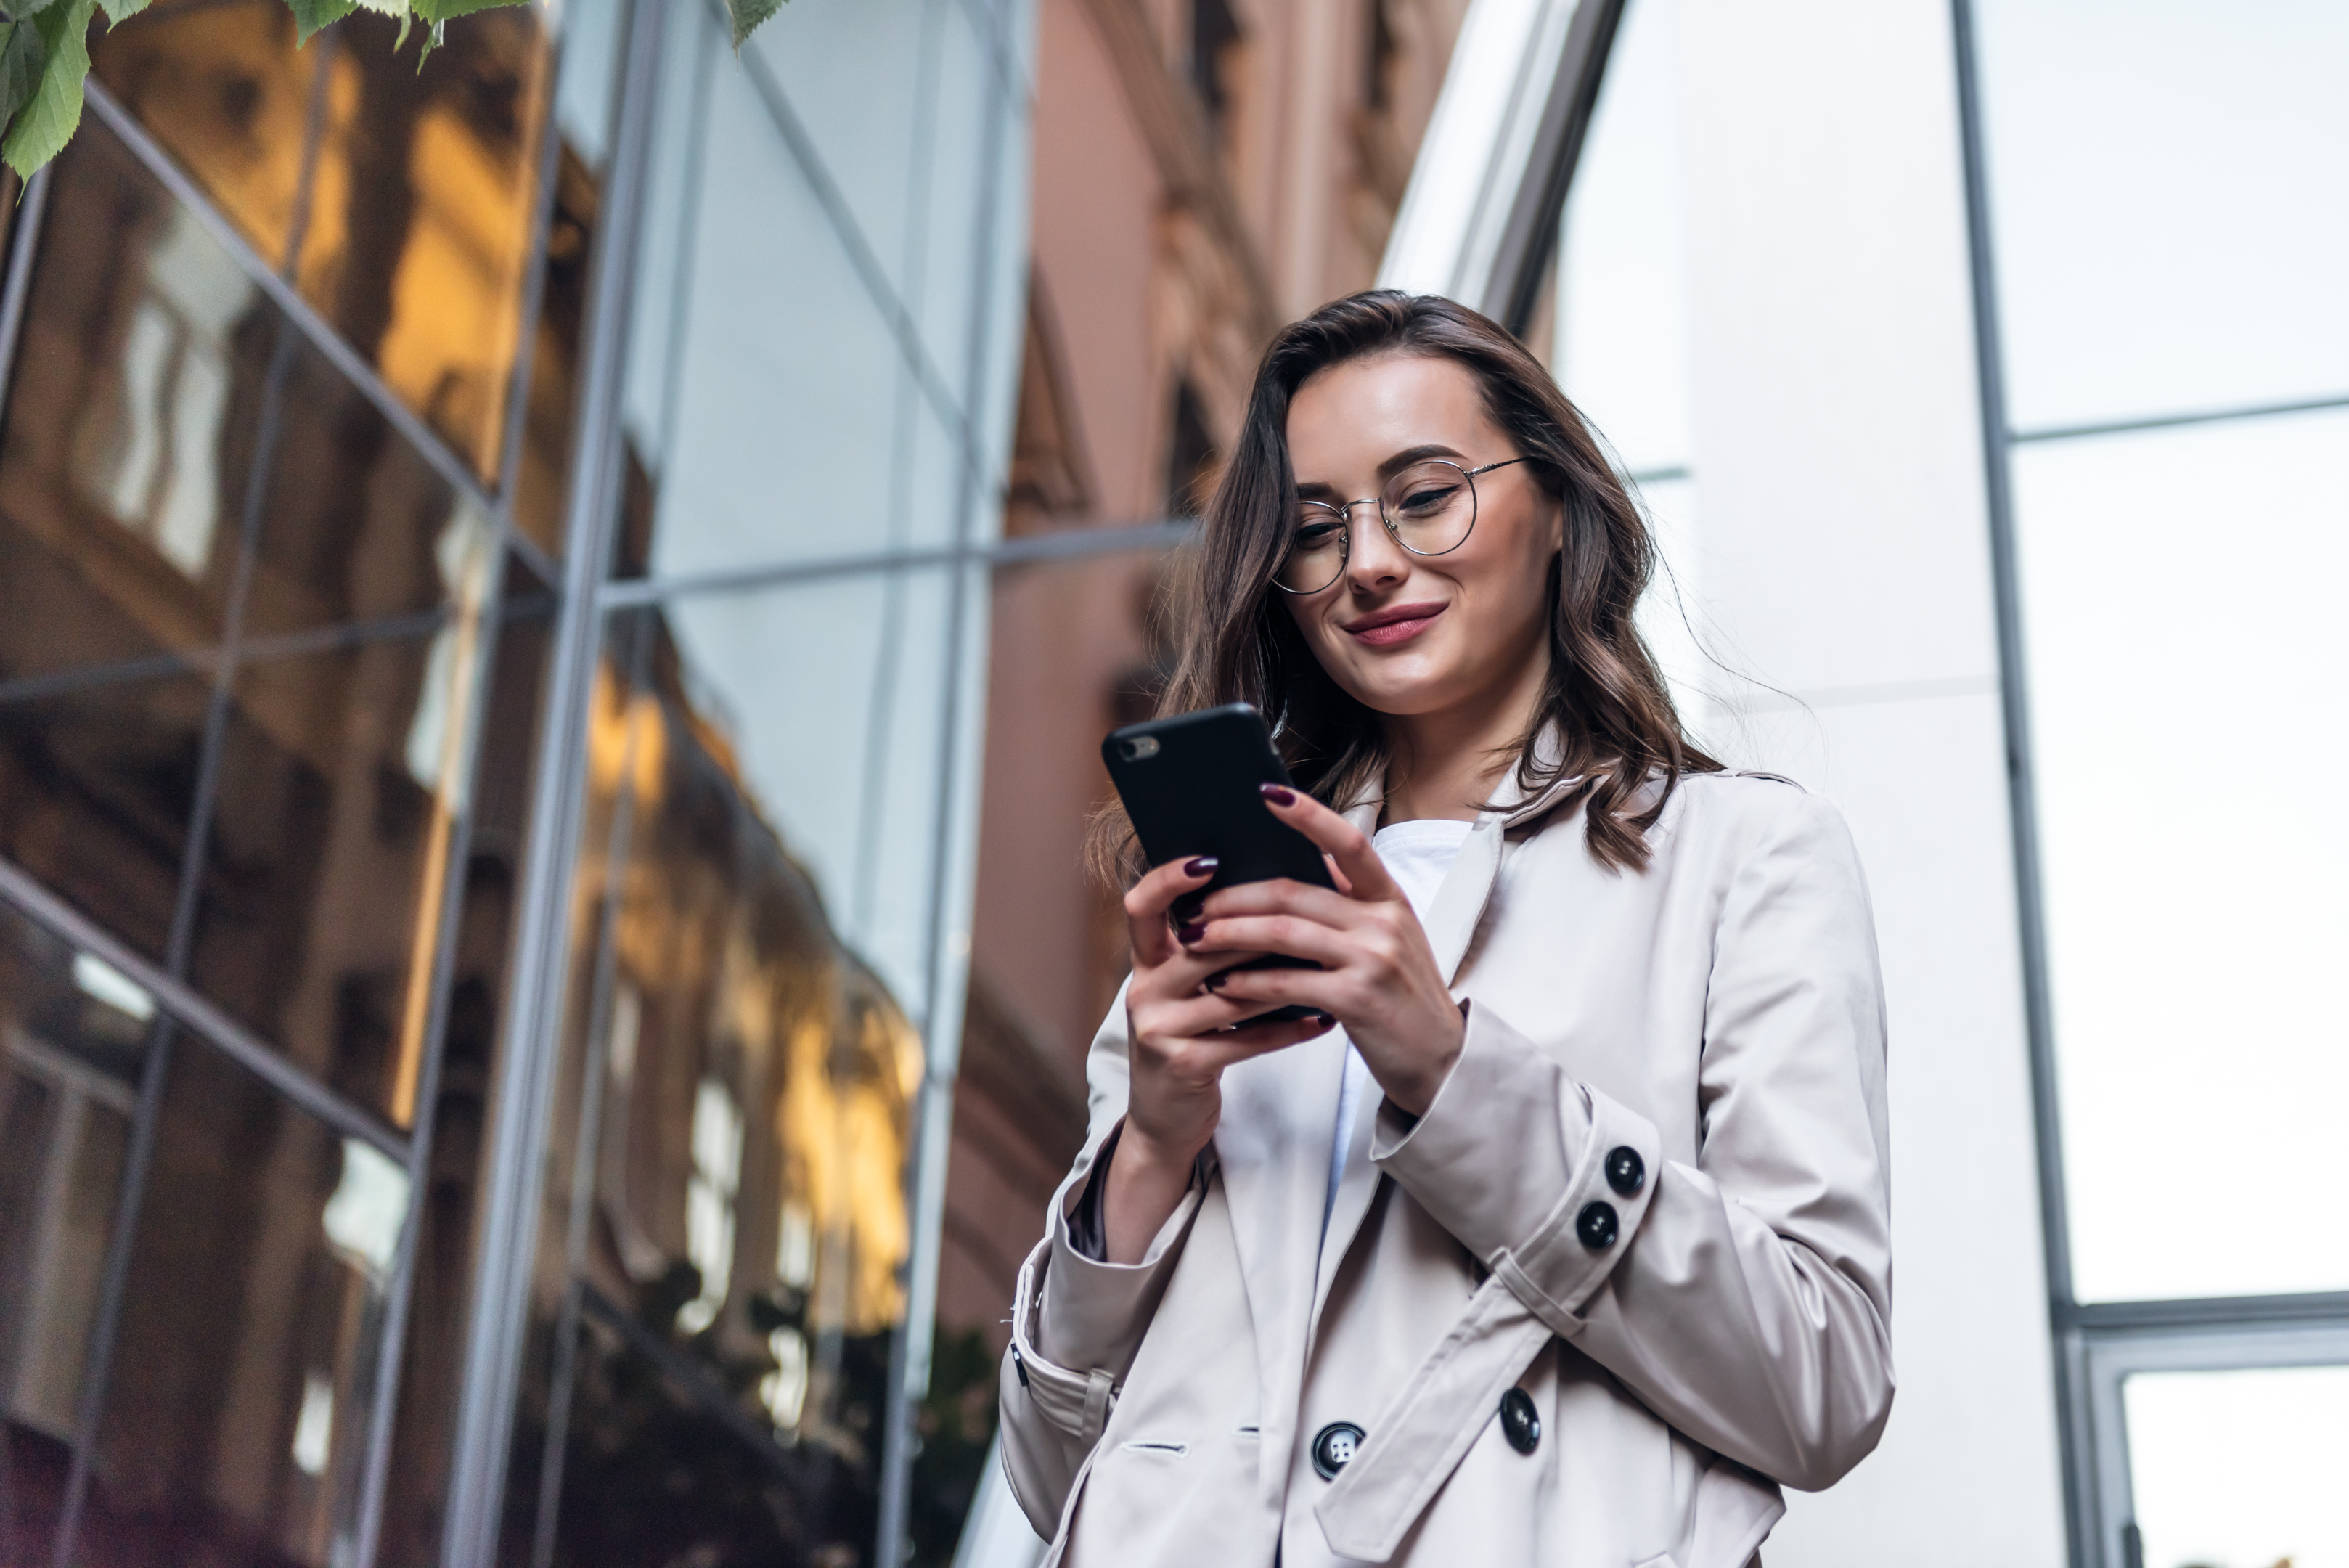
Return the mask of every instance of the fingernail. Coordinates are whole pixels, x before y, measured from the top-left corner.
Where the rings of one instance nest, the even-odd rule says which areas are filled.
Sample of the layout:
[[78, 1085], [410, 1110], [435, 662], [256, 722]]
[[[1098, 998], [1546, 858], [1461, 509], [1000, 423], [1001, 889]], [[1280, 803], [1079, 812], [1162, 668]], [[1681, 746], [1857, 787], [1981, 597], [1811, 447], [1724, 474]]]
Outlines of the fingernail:
[[1205, 877], [1212, 876], [1219, 867], [1219, 860], [1216, 857], [1202, 856], [1191, 859], [1183, 867], [1183, 875], [1188, 877]]
[[1176, 932], [1178, 941], [1186, 946], [1195, 944], [1200, 940], [1204, 935], [1204, 926], [1196, 923], [1182, 925]]
[[1285, 806], [1294, 804], [1295, 794], [1289, 788], [1275, 784], [1266, 783], [1259, 785], [1261, 794], [1268, 801], [1277, 805]]
[[1228, 976], [1228, 971], [1220, 971], [1206, 979], [1204, 985], [1210, 992], [1219, 992]]
[[1313, 1014], [1314, 1020], [1324, 1026], [1334, 1024], [1336, 1021], [1332, 1015], [1325, 1012], [1318, 1012]]

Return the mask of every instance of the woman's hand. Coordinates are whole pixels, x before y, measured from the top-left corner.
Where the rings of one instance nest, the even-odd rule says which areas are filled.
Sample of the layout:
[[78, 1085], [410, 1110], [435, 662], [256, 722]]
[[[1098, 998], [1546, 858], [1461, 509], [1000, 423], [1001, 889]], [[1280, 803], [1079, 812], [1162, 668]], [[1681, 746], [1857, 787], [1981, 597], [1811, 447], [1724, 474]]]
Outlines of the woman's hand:
[[1329, 808], [1297, 791], [1268, 784], [1263, 793], [1273, 814], [1322, 848], [1338, 874], [1338, 892], [1286, 879], [1226, 888], [1207, 898], [1198, 921], [1180, 933], [1194, 956], [1213, 970], [1236, 961], [1235, 956], [1274, 952], [1318, 961], [1321, 969], [1229, 970], [1208, 981], [1216, 996], [1237, 1004], [1243, 1015], [1292, 1004], [1315, 1008], [1341, 1023], [1390, 1100], [1412, 1116], [1423, 1115], [1459, 1055], [1465, 1025], [1418, 919], [1363, 834]]
[[1212, 857], [1162, 865], [1140, 880], [1126, 897], [1133, 972], [1126, 997], [1131, 1079], [1128, 1113], [1106, 1179], [1102, 1214], [1110, 1262], [1135, 1263], [1186, 1192], [1195, 1159], [1212, 1137], [1220, 1116], [1220, 1074], [1236, 1062], [1295, 1044], [1329, 1030], [1327, 1018], [1232, 1027], [1273, 1008], [1235, 994], [1216, 994], [1206, 988], [1210, 976], [1251, 955], [1221, 949], [1209, 957], [1179, 942], [1168, 917], [1176, 900], [1204, 886], [1217, 869]]

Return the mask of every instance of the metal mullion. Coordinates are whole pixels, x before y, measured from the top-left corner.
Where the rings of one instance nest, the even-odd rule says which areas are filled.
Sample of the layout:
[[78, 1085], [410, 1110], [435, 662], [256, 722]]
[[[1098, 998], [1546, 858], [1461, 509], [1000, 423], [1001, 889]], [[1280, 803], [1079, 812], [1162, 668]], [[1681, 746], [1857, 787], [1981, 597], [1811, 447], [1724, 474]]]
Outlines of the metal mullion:
[[0, 410], [5, 410], [13, 378], [16, 352], [29, 295], [30, 278], [53, 175], [51, 168], [46, 164], [26, 182], [20, 196], [9, 253], [5, 286], [0, 286]]
[[2055, 1392], [2069, 1554], [2074, 1568], [2095, 1568], [2101, 1555], [2091, 1472], [2096, 1436], [2077, 1370], [2080, 1340], [2065, 1321], [2075, 1307], [2052, 1017], [2031, 726], [2011, 473], [2009, 433], [1982, 105], [1971, 0], [1950, 0], [1967, 224], [1985, 500], [2001, 666], [2001, 686], [2020, 960], [2023, 987], [2049, 1324], [2057, 1351]]
[[109, 964], [152, 995], [164, 1014], [306, 1113], [342, 1134], [366, 1142], [396, 1160], [405, 1160], [409, 1140], [384, 1119], [317, 1080], [191, 986], [133, 949], [10, 860], [0, 858], [0, 899], [56, 937]]
[[[450, 618], [445, 607], [365, 621], [337, 623], [295, 632], [278, 633], [241, 642], [236, 661], [242, 667], [382, 643], [421, 639], [440, 629]], [[216, 672], [222, 656], [219, 644], [197, 649], [48, 672], [0, 682], [0, 705], [73, 693], [138, 681], [167, 678], [180, 672]]]
[[[833, 228], [852, 265], [888, 327], [935, 410], [953, 426], [968, 451], [973, 438], [970, 410], [959, 405], [930, 356], [908, 308], [891, 284], [840, 189], [784, 91], [758, 50], [752, 49], [740, 56], [743, 67], [769, 116]], [[996, 178], [990, 171], [987, 189], [995, 190]]]
[[968, 974], [947, 938], [946, 900], [962, 878], [948, 878], [947, 860], [956, 842], [960, 804], [977, 781], [964, 777], [961, 763], [966, 626], [979, 574], [969, 544], [981, 500], [981, 467], [976, 445], [991, 327], [998, 311], [994, 293], [998, 221], [1010, 99], [998, 91], [987, 102], [982, 148], [983, 176], [973, 243], [971, 302], [967, 327], [961, 483], [951, 544], [957, 558], [949, 591], [947, 623], [941, 657], [944, 685], [938, 754], [943, 775], [934, 812], [926, 955], [929, 981], [925, 1020], [925, 1068], [914, 1113], [907, 1172], [909, 1244], [905, 1321], [892, 1343], [884, 1428], [883, 1469], [875, 1562], [894, 1568], [905, 1556], [910, 1504], [914, 1401], [929, 1383], [953, 1095], [965, 1007], [958, 982]]
[[609, 612], [713, 593], [741, 592], [889, 571], [962, 565], [1005, 567], [1177, 547], [1195, 537], [1199, 524], [1191, 518], [1070, 530], [1007, 540], [978, 546], [939, 545], [895, 551], [882, 551], [719, 569], [661, 577], [608, 582], [599, 593], [599, 604]]
[[630, 11], [609, 193], [591, 265], [585, 337], [587, 348], [573, 452], [563, 587], [543, 703], [510, 992], [498, 1054], [484, 1180], [485, 1219], [475, 1251], [475, 1277], [440, 1560], [450, 1568], [488, 1568], [494, 1560], [538, 1231], [543, 1156], [559, 1031], [583, 783], [578, 766], [602, 622], [594, 590], [607, 566], [620, 499], [619, 409], [644, 184], [665, 30], [661, 0], [635, 0]]
[[2349, 394], [2334, 394], [2322, 397], [2178, 412], [2117, 421], [2010, 431], [2006, 439], [2012, 444], [2062, 441], [2343, 409], [2349, 409]]
[[514, 526], [504, 502], [488, 492], [468, 464], [381, 380], [377, 374], [285, 277], [271, 269], [235, 227], [93, 75], [85, 83], [85, 102], [138, 160], [202, 224], [247, 277], [291, 323], [305, 344], [326, 358], [445, 482], [492, 518], [505, 542], [524, 555], [551, 582], [560, 576], [546, 553]]
[[2060, 1312], [2061, 1326], [2094, 1334], [2240, 1330], [2297, 1324], [2335, 1323], [2349, 1326], [2349, 1291], [2105, 1303], [2072, 1303]]

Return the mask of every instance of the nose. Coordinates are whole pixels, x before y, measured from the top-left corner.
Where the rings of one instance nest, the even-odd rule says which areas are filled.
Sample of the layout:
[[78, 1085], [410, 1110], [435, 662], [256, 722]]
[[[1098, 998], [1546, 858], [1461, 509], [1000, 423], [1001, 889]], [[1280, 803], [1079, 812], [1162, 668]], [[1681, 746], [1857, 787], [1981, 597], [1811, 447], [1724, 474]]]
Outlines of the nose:
[[1345, 576], [1350, 590], [1367, 596], [1389, 587], [1409, 576], [1412, 568], [1408, 556], [1389, 535], [1379, 515], [1376, 501], [1356, 503], [1348, 514], [1350, 534]]

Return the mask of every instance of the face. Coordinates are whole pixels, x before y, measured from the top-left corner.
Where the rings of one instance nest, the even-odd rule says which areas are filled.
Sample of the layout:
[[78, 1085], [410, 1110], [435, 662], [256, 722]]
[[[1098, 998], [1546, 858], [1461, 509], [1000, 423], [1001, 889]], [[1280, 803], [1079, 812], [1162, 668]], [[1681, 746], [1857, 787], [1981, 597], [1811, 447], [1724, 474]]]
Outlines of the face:
[[[1516, 464], [1475, 478], [1475, 521], [1464, 543], [1442, 555], [1422, 556], [1400, 546], [1378, 520], [1376, 502], [1351, 508], [1349, 556], [1336, 581], [1314, 593], [1279, 595], [1321, 664], [1342, 689], [1376, 711], [1400, 718], [1430, 717], [1508, 702], [1547, 672], [1547, 588], [1562, 541], [1562, 509], [1541, 487], [1530, 464]], [[1337, 504], [1379, 495], [1391, 476], [1424, 459], [1442, 459], [1469, 471], [1523, 455], [1486, 412], [1475, 375], [1450, 358], [1388, 355], [1336, 365], [1308, 379], [1292, 397], [1287, 433], [1300, 499]]]

